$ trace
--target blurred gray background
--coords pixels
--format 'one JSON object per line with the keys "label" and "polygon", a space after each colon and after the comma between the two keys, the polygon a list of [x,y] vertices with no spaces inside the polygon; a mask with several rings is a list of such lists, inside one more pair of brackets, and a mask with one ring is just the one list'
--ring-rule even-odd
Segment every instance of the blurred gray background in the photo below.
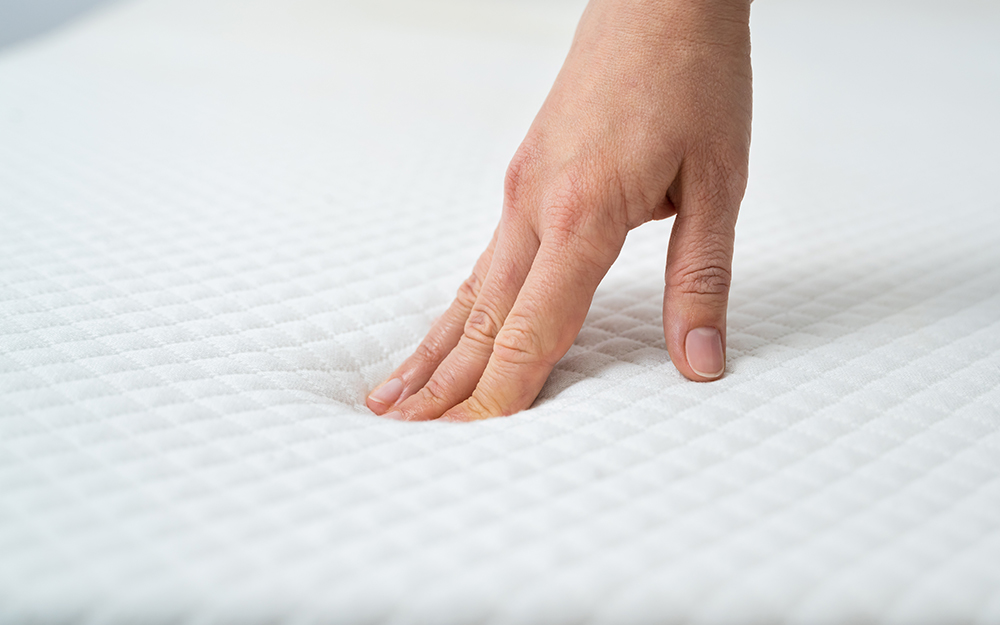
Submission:
{"label": "blurred gray background", "polygon": [[106,4],[114,0],[0,0],[0,50],[21,41],[29,39],[66,23],[99,5]]}

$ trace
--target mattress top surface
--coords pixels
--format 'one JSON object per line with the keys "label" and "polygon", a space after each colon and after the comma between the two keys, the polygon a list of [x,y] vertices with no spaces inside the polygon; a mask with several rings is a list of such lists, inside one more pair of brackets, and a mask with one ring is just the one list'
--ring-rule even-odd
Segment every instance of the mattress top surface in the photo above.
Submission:
{"label": "mattress top surface", "polygon": [[992,4],[757,2],[753,8],[755,114],[750,183],[740,216],[729,321],[727,375],[711,385],[688,382],[670,365],[659,317],[669,221],[638,228],[599,290],[583,330],[528,412],[474,424],[386,422],[365,410],[364,396],[410,352],[454,294],[499,217],[503,172],[558,70],[583,5],[578,1],[447,0],[328,3],[315,0],[149,0],[123,4],[0,55],[0,622],[350,622],[354,623],[999,622],[1000,612],[1000,157],[1000,9]]}

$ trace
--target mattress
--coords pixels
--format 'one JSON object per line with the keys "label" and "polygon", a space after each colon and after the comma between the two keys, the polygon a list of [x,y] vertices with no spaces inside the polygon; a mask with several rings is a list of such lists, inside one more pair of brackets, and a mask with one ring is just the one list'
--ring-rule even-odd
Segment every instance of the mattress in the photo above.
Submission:
{"label": "mattress", "polygon": [[669,221],[638,228],[599,290],[583,330],[529,411],[473,424],[387,422],[366,411],[364,396],[407,356],[453,296],[499,217],[503,172],[560,66],[582,6],[578,0],[371,0],[148,0],[120,4],[0,55],[0,623],[1000,623],[1000,261],[1000,8],[994,3],[761,1],[754,4],[755,122],[750,181],[739,224],[729,325],[729,371],[719,382],[686,381],[668,361],[659,318]]}

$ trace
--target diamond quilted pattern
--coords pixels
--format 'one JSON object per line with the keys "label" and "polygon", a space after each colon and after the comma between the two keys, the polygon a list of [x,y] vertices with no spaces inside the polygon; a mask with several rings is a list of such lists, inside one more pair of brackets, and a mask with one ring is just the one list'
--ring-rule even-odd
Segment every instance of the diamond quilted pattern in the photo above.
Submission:
{"label": "diamond quilted pattern", "polygon": [[388,423],[366,413],[364,395],[416,345],[488,238],[498,213],[502,172],[557,71],[582,4],[575,0],[333,4],[309,1],[148,0],[124,4],[0,58],[0,622],[327,623],[997,622],[1000,617],[1000,203],[992,189],[1000,161],[999,11],[983,4],[766,2],[754,7],[756,106],[751,182],[741,218],[729,328],[729,373],[716,384],[690,384],[669,363],[659,325],[667,223],[637,229],[596,296],[587,324],[529,412],[469,425]]}

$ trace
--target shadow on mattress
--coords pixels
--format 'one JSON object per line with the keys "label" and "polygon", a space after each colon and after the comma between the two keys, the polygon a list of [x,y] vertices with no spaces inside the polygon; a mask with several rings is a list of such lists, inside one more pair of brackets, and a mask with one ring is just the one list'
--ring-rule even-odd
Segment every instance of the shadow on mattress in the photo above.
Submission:
{"label": "shadow on mattress", "polygon": [[[842,366],[882,348],[894,349],[910,358],[918,358],[967,335],[981,325],[971,318],[984,313],[976,305],[1000,292],[998,275],[987,276],[953,267],[932,272],[899,265],[891,270],[874,271],[866,266],[813,268],[798,266],[781,273],[742,276],[733,287],[729,312],[727,377],[732,382],[796,361],[798,369],[811,364],[801,359],[815,359],[816,371]],[[559,363],[535,405],[553,398],[586,378],[616,379],[654,369],[665,385],[682,384],[686,381],[669,363],[661,326],[662,288],[645,280],[618,278],[601,285],[581,333],[568,353]],[[993,282],[983,289],[982,279]]]}

